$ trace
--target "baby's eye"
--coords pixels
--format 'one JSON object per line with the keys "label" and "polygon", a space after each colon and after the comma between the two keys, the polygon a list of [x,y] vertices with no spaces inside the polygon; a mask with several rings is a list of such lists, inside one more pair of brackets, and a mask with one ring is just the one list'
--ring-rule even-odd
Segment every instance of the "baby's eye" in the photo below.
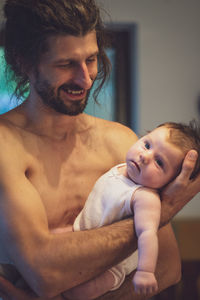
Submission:
{"label": "baby's eye", "polygon": [[146,149],[150,149],[150,143],[147,141],[146,140],[144,144]]}
{"label": "baby's eye", "polygon": [[156,159],[156,163],[157,163],[159,167],[163,168],[164,166],[164,164],[162,160],[160,159]]}

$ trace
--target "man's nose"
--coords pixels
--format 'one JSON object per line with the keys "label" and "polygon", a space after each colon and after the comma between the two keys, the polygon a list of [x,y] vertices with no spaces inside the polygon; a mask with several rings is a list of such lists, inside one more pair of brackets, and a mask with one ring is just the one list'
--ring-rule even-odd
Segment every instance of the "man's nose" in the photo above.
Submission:
{"label": "man's nose", "polygon": [[85,63],[84,63],[77,67],[77,70],[75,76],[75,80],[74,80],[77,85],[78,85],[82,88],[86,90],[89,90],[92,86],[93,81],[90,75],[87,64]]}

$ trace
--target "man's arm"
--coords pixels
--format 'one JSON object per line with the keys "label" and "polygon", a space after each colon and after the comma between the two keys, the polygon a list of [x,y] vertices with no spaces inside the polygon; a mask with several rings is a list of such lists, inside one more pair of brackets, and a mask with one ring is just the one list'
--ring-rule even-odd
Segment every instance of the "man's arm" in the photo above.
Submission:
{"label": "man's arm", "polygon": [[[176,283],[180,280],[181,272],[180,258],[179,258],[177,245],[171,226],[168,224],[160,229],[158,234],[159,244],[159,252],[157,265],[155,274],[158,282],[158,293],[170,286]],[[121,287],[117,290],[109,292],[102,296],[97,299],[102,300],[116,300],[120,299],[127,300],[147,300],[150,296],[139,295],[135,293],[132,281],[133,277],[133,273],[128,276],[126,280]],[[44,297],[40,298],[31,294],[30,292],[21,290],[13,286],[12,284],[0,277],[0,296],[5,296],[2,300],[46,300]],[[52,300],[60,300],[63,298],[60,296],[57,297],[50,299]],[[154,294],[150,295],[153,296]]]}
{"label": "man's arm", "polygon": [[[37,192],[25,176],[15,169],[7,178],[2,180],[3,194],[0,205],[0,240],[9,255],[9,258],[14,264],[33,290],[38,294],[52,297],[101,273],[107,268],[117,263],[131,253],[135,249],[132,238],[134,235],[132,222],[126,220],[120,224],[114,224],[106,228],[98,229],[94,231],[76,232],[72,232],[56,235],[49,232],[46,214],[41,200]],[[12,182],[12,187],[9,183]]]}
{"label": "man's arm", "polygon": [[[165,289],[171,285],[176,283],[180,280],[181,268],[180,263],[180,259],[178,254],[178,250],[175,238],[172,230],[169,224],[160,229],[158,234],[159,242],[159,250],[158,261],[155,274],[158,282],[158,293]],[[98,298],[100,300],[116,300],[120,299],[127,300],[147,300],[150,296],[139,295],[135,293],[132,282],[133,274],[130,274],[127,279],[119,289],[108,293]],[[40,298],[31,294],[30,292],[18,289],[8,282],[2,278],[0,278],[0,296],[5,296],[2,300],[47,300],[42,297]],[[52,300],[59,300],[63,299],[61,295],[57,297],[50,299]],[[153,296],[154,294],[150,295]]]}

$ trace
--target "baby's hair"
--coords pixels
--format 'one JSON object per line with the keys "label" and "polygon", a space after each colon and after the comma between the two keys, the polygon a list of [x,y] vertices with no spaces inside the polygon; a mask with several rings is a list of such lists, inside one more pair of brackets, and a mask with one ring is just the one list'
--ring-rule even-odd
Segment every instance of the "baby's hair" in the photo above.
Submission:
{"label": "baby's hair", "polygon": [[190,179],[194,179],[198,174],[200,171],[200,124],[196,120],[192,120],[189,124],[180,123],[172,122],[167,122],[159,125],[158,127],[162,127],[163,126],[169,129],[169,133],[168,142],[169,142],[179,148],[185,155],[189,150],[193,149],[196,150],[198,154],[198,158],[193,172],[190,178]]}

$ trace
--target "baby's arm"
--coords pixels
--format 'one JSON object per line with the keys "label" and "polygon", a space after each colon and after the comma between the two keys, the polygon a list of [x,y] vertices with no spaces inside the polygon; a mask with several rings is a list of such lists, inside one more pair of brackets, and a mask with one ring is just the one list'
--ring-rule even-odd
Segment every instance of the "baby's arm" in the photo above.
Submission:
{"label": "baby's arm", "polygon": [[137,271],[134,277],[133,281],[136,292],[142,294],[150,294],[158,289],[157,282],[154,274],[156,266],[158,253],[158,243],[157,232],[160,220],[160,216],[161,206],[160,198],[156,191],[146,188],[140,188],[134,193],[132,201],[132,205],[134,212],[134,218],[136,233],[138,237],[138,252],[139,250]]}

